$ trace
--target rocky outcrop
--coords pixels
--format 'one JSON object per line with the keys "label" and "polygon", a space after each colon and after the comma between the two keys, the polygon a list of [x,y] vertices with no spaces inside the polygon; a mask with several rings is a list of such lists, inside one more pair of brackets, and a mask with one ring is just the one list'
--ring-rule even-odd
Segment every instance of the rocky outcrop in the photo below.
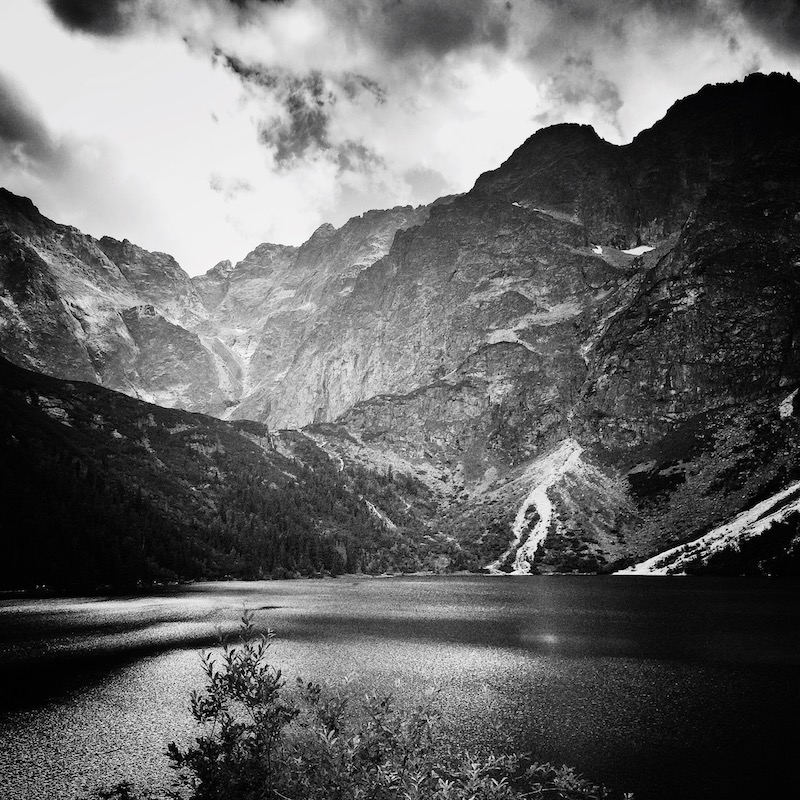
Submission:
{"label": "rocky outcrop", "polygon": [[[207,307],[220,342],[234,355],[244,377],[240,401],[228,414],[234,418],[259,418],[279,427],[298,427],[321,416],[318,412],[327,379],[324,375],[309,377],[316,366],[314,359],[322,341],[325,346],[340,334],[342,320],[339,308],[352,290],[359,274],[388,252],[397,231],[419,224],[428,216],[428,208],[400,207],[386,211],[372,211],[353,219],[338,230],[323,224],[300,249],[262,243],[231,270],[217,268],[193,280]],[[346,389],[351,403],[363,397]]]}
{"label": "rocky outcrop", "polygon": [[594,432],[609,443],[630,445],[645,442],[679,422],[704,411],[754,400],[768,392],[776,392],[800,382],[800,319],[800,194],[797,190],[800,166],[797,157],[777,163],[743,165],[739,174],[714,184],[685,225],[675,246],[646,272],[634,298],[615,317],[596,347],[579,414],[588,421],[595,420]]}
{"label": "rocky outcrop", "polygon": [[203,327],[208,320],[208,315],[202,302],[188,275],[184,272],[172,256],[162,253],[151,253],[125,240],[121,242],[104,236],[97,244],[113,263],[117,265],[127,284],[135,295],[145,303],[159,308],[162,314],[186,329],[194,330]]}
{"label": "rocky outcrop", "polygon": [[140,398],[189,409],[222,412],[231,397],[219,376],[218,358],[197,332],[208,325],[208,316],[188,278],[169,255],[147,252],[129,243],[105,238],[99,242],[75,229],[52,222],[41,215],[32,204],[3,190],[0,194],[0,302],[2,306],[0,352],[17,363],[58,377],[92,381]]}
{"label": "rocky outcrop", "polygon": [[3,352],[16,355],[19,362],[43,372],[58,363],[64,376],[86,380],[96,380],[96,374],[89,352],[80,343],[83,332],[78,319],[70,313],[61,298],[58,285],[46,263],[28,243],[16,233],[6,230],[0,232],[0,280],[5,288],[0,300],[3,314],[0,318],[0,334]]}

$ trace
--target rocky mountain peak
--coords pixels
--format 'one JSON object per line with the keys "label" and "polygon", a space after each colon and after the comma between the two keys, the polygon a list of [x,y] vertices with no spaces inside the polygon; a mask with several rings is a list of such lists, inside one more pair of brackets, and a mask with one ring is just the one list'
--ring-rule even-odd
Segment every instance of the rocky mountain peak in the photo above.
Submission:
{"label": "rocky mountain peak", "polygon": [[119,241],[110,237],[102,237],[98,243],[99,247],[113,263],[117,265],[135,294],[159,309],[168,318],[188,328],[195,328],[202,324],[207,316],[205,308],[189,276],[171,255],[159,252],[149,252],[126,239]]}
{"label": "rocky mountain peak", "polygon": [[308,242],[329,239],[336,232],[336,228],[330,223],[323,223],[313,232]]}
{"label": "rocky mountain peak", "polygon": [[[57,223],[44,216],[29,198],[20,197],[5,189],[0,186],[0,228],[15,231],[31,242],[37,242],[37,246],[42,246],[47,238],[53,236],[65,241],[67,248],[73,245],[84,250],[83,240],[90,239],[75,228]],[[91,259],[97,260],[98,253],[96,246],[93,254],[85,253]],[[102,261],[107,261],[101,256]]]}
{"label": "rocky mountain peak", "polygon": [[[693,134],[703,139],[714,139],[720,148],[724,147],[731,132],[720,128],[709,130],[709,124],[713,122],[717,126],[724,122],[733,124],[734,133],[746,130],[755,130],[773,125],[776,121],[797,118],[800,99],[800,83],[789,74],[773,73],[769,74],[753,73],[741,80],[729,83],[707,84],[696,93],[676,101],[661,120],[635,137],[633,141],[665,135],[664,130],[683,135]],[[726,134],[720,139],[719,133]]]}
{"label": "rocky mountain peak", "polygon": [[120,241],[104,235],[98,242],[99,246],[113,262],[117,264],[129,280],[135,285],[139,282],[155,281],[166,283],[176,280],[181,280],[186,274],[174,258],[168,254],[157,252],[150,252],[134,244],[127,239]]}
{"label": "rocky mountain peak", "polygon": [[220,278],[227,278],[233,270],[234,267],[231,261],[226,259],[219,262],[204,274],[207,276],[212,276]]}
{"label": "rocky mountain peak", "polygon": [[248,253],[242,261],[237,263],[236,267],[244,265],[250,265],[269,266],[279,261],[283,261],[293,256],[297,251],[298,247],[268,243],[261,243]]}
{"label": "rocky mountain peak", "polygon": [[19,226],[26,223],[41,224],[47,221],[40,213],[38,209],[29,198],[18,196],[4,188],[0,187],[0,224]]}

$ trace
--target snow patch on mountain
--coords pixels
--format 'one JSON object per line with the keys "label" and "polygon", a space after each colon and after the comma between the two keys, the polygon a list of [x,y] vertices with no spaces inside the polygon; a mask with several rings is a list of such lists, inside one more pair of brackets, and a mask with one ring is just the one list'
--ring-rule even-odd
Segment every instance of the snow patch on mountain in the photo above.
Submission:
{"label": "snow patch on mountain", "polygon": [[622,250],[622,252],[629,255],[638,256],[651,251],[655,248],[647,245],[640,245],[630,249]]}
{"label": "snow patch on mountain", "polygon": [[518,344],[523,346],[532,352],[535,352],[531,345],[520,339],[516,331],[512,329],[500,329],[487,332],[486,341],[489,344],[509,343]]}
{"label": "snow patch on mountain", "polygon": [[800,510],[800,480],[781,491],[739,514],[731,521],[714,529],[696,540],[667,550],[645,561],[613,574],[620,575],[637,575],[656,576],[685,574],[685,566],[698,559],[705,560],[714,553],[760,535],[775,523],[783,520],[792,513]]}
{"label": "snow patch on mountain", "polygon": [[779,404],[779,413],[781,419],[787,419],[793,415],[794,403],[795,398],[798,392],[797,388]]}

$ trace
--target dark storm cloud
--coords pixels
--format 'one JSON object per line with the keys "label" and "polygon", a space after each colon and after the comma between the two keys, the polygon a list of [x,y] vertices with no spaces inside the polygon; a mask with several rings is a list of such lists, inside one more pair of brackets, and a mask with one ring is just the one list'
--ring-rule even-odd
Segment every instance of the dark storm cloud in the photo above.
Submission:
{"label": "dark storm cloud", "polygon": [[[796,50],[800,45],[800,0],[731,0],[721,4],[703,0],[592,0],[386,0],[339,0],[335,2],[315,0],[318,9],[328,16],[334,26],[366,39],[388,57],[429,55],[435,59],[482,44],[503,52],[517,29],[528,20],[537,25],[542,10],[549,15],[549,22],[538,30],[521,31],[534,39],[540,51],[551,51],[577,32],[593,30],[624,38],[625,22],[638,13],[652,13],[663,20],[695,28],[711,28],[738,11],[747,25],[783,49]],[[265,7],[284,4],[291,7],[293,0],[198,0],[177,4],[169,0],[46,0],[53,13],[67,29],[108,37],[121,37],[145,25],[181,31],[194,7],[242,25],[257,21]]]}
{"label": "dark storm cloud", "polygon": [[346,140],[336,148],[336,156],[339,172],[366,173],[376,167],[384,166],[384,161],[361,141]]}
{"label": "dark storm cloud", "polygon": [[443,0],[431,2],[427,0],[407,1],[397,0],[383,6],[384,18],[382,37],[389,52],[393,54],[420,51],[424,51],[436,56],[441,56],[449,52],[478,44],[487,44],[499,49],[505,48],[508,40],[509,10],[505,3],[493,3],[482,0],[464,0],[454,3]]}
{"label": "dark storm cloud", "polygon": [[301,158],[311,151],[325,151],[331,148],[329,137],[329,117],[337,99],[327,80],[319,71],[313,71],[304,76],[295,76],[281,69],[247,63],[218,49],[214,52],[215,59],[239,77],[245,85],[263,90],[281,105],[283,114],[263,121],[259,124],[259,138],[261,142],[274,150],[276,163],[280,165]]}
{"label": "dark storm cloud", "polygon": [[739,0],[742,13],[754,28],[777,46],[795,53],[800,49],[800,3],[796,0]]}
{"label": "dark storm cloud", "polygon": [[325,155],[336,163],[340,172],[363,172],[372,167],[382,163],[380,158],[361,141],[347,140],[338,143],[331,140],[330,131],[330,119],[337,101],[335,89],[320,73],[315,72],[301,78],[289,77],[279,85],[277,95],[283,107],[283,115],[264,121],[259,127],[259,140],[273,151],[276,165],[282,168],[289,168],[308,156]]}
{"label": "dark storm cloud", "polygon": [[274,148],[276,161],[280,166],[303,157],[310,152],[330,150],[329,129],[330,114],[335,102],[335,96],[319,72],[313,72],[304,77],[286,76],[277,87],[277,93],[286,115],[261,124],[259,136],[262,142]]}
{"label": "dark storm cloud", "polygon": [[355,73],[346,73],[342,76],[341,83],[341,87],[348,98],[354,100],[360,95],[365,93],[372,96],[376,102],[380,104],[385,102],[386,98],[386,92],[383,86],[378,82],[366,76]]}
{"label": "dark storm cloud", "polygon": [[54,165],[58,160],[58,152],[44,123],[11,84],[0,75],[0,148],[0,158],[9,159],[18,163],[50,164]]}
{"label": "dark storm cloud", "polygon": [[[322,97],[322,78],[319,70],[311,71],[307,77],[303,79],[292,76],[285,70],[260,64],[249,63],[219,48],[213,48],[213,61],[220,63],[240,78],[245,85],[255,85],[271,91],[287,85],[296,89],[305,82],[318,103]],[[361,74],[350,72],[332,75],[327,80],[340,89],[348,99],[353,100],[362,95],[368,95],[377,103],[385,102],[386,93],[384,88],[379,82]]]}
{"label": "dark storm cloud", "polygon": [[720,3],[709,0],[594,0],[479,0],[387,0],[365,3],[360,0],[342,0],[325,9],[331,18],[351,30],[358,30],[388,56],[414,56],[423,53],[438,58],[479,45],[486,45],[498,51],[505,51],[514,37],[520,37],[535,47],[540,57],[557,53],[572,38],[590,33],[608,35],[624,41],[627,27],[640,15],[649,15],[673,27],[664,35],[673,36],[697,30],[719,30],[726,22],[743,20],[747,28],[758,31],[775,45],[796,51],[800,45],[800,0],[726,0]]}
{"label": "dark storm cloud", "polygon": [[341,74],[324,75],[316,69],[300,77],[282,69],[246,62],[217,48],[214,52],[215,60],[237,75],[245,86],[258,88],[280,104],[282,113],[259,123],[259,141],[273,151],[276,164],[280,167],[287,167],[309,155],[325,153],[335,160],[341,171],[363,171],[366,165],[381,163],[380,159],[361,142],[350,140],[338,143],[331,142],[330,133],[330,118],[341,95],[352,102],[364,95],[377,104],[385,102],[385,91],[377,82],[365,76],[348,72]]}
{"label": "dark storm cloud", "polygon": [[478,45],[487,45],[502,50],[508,43],[511,3],[497,0],[461,0],[457,3],[450,0],[387,0],[365,3],[355,0],[345,0],[326,9],[336,23],[354,31],[359,31],[380,50],[392,57],[426,54],[438,59],[451,52],[465,49]]}
{"label": "dark storm cloud", "polygon": [[594,0],[535,0],[536,5],[545,6],[556,12],[558,16],[566,20],[572,20],[577,24],[588,24],[595,26],[599,21],[613,19],[643,11],[684,21],[710,22],[718,17],[718,10],[706,0],[610,0],[604,3],[598,3]]}
{"label": "dark storm cloud", "polygon": [[[180,27],[174,17],[175,9],[170,4],[170,0],[46,0],[53,13],[66,28],[99,36],[112,37],[123,36],[145,24],[152,24],[169,28]],[[194,0],[194,6],[208,8],[222,15],[231,15],[242,24],[248,23],[257,16],[261,6],[280,4],[284,0]]]}
{"label": "dark storm cloud", "polygon": [[709,0],[609,0],[601,4],[594,0],[537,0],[529,5],[521,6],[517,20],[522,38],[527,40],[529,59],[538,64],[572,51],[578,41],[584,50],[592,37],[597,37],[594,46],[607,47],[625,42],[630,28],[645,16],[650,16],[672,27],[663,29],[663,35],[667,38],[700,29],[713,29],[719,27],[723,18],[717,8],[710,5]]}
{"label": "dark storm cloud", "polygon": [[213,61],[219,63],[239,77],[244,84],[258,86],[268,89],[274,89],[280,84],[283,71],[277,68],[272,68],[265,65],[248,63],[234,55],[223,51],[217,47],[213,51]]}
{"label": "dark storm cloud", "polygon": [[140,3],[136,0],[47,0],[51,10],[64,26],[71,30],[78,30],[102,36],[120,36],[127,32],[135,21]]}
{"label": "dark storm cloud", "polygon": [[[800,47],[800,0],[728,0],[722,3],[713,3],[708,0],[616,0],[612,2],[598,3],[593,0],[536,0],[536,5],[546,7],[555,14],[556,19],[568,29],[572,27],[601,28],[622,33],[624,20],[632,15],[643,12],[652,13],[662,20],[691,28],[717,29],[726,21],[737,22],[735,15],[739,14],[746,27],[759,33],[774,45],[795,53]],[[738,45],[734,37],[730,43],[733,48]]]}

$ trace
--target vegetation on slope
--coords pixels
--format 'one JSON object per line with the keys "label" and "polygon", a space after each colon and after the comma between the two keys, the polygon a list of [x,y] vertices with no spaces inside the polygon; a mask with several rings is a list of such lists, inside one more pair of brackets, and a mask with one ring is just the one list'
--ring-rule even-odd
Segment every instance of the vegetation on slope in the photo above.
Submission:
{"label": "vegetation on slope", "polygon": [[775,522],[760,535],[724,547],[714,552],[705,559],[699,559],[683,567],[687,575],[759,576],[764,575],[800,577],[800,513],[794,512],[782,521]]}
{"label": "vegetation on slope", "polygon": [[431,511],[426,488],[406,476],[381,475],[362,468],[339,471],[335,462],[300,433],[286,433],[278,446],[263,424],[249,422],[227,423],[209,417],[150,405],[90,384],[69,383],[28,372],[0,360],[0,502],[3,512],[1,532],[4,557],[0,562],[0,589],[19,589],[43,586],[65,590],[106,585],[124,586],[161,581],[224,577],[255,578],[359,572],[410,571],[429,565],[439,544],[425,524]]}

